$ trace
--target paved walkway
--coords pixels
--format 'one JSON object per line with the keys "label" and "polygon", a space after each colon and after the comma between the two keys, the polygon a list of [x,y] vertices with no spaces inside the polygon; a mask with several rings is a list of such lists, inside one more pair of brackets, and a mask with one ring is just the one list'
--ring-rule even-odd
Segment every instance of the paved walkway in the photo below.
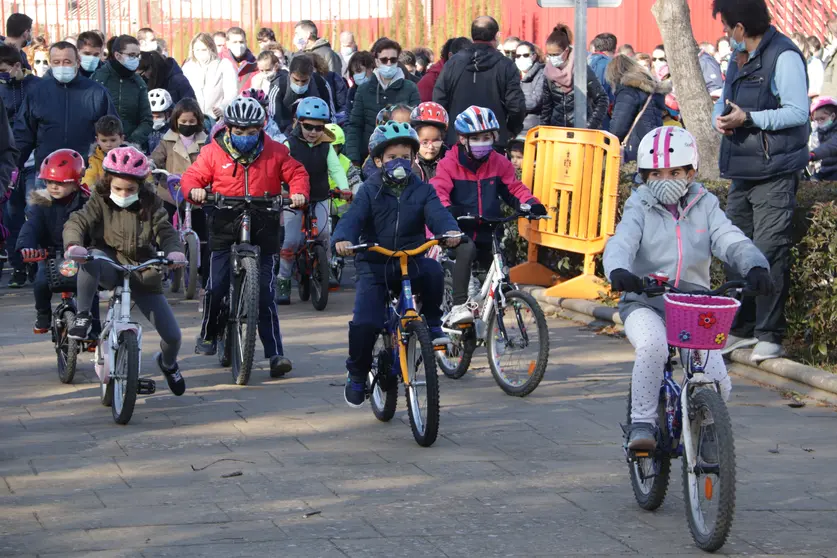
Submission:
{"label": "paved walkway", "polygon": [[[188,384],[187,394],[176,399],[162,386],[157,395],[140,398],[131,424],[120,427],[100,403],[90,364],[72,386],[59,384],[50,343],[31,334],[32,292],[0,290],[0,544],[0,556],[189,557],[279,556],[284,557],[459,557],[597,555],[700,556],[687,530],[679,473],[674,476],[665,505],[655,513],[642,512],[634,503],[619,441],[632,353],[625,341],[596,335],[570,322],[551,321],[551,365],[542,386],[525,400],[506,396],[495,386],[483,356],[475,360],[475,370],[459,381],[442,379],[441,437],[431,449],[419,448],[412,439],[402,396],[394,422],[379,424],[368,410],[349,410],[342,398],[347,323],[353,292],[335,294],[326,312],[318,314],[307,302],[280,309],[285,342],[296,369],[287,379],[272,381],[261,363],[248,387],[231,386],[229,371],[218,368],[216,359],[190,354],[198,324],[197,303],[171,298],[184,334],[183,367]],[[738,555],[834,555],[837,544],[837,411],[811,402],[803,409],[790,409],[780,394],[737,379],[731,406],[738,459],[738,503],[733,532],[723,552]],[[154,377],[150,358],[158,338],[148,330],[145,341],[143,370]]]}

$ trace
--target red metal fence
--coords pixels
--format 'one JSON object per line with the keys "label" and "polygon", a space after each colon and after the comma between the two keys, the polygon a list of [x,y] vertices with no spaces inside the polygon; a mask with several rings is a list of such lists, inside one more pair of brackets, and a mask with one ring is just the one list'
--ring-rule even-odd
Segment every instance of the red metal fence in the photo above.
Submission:
{"label": "red metal fence", "polygon": [[[499,19],[504,36],[516,35],[542,45],[554,25],[561,21],[572,24],[572,9],[540,9],[533,0],[0,0],[0,18],[4,22],[10,13],[23,12],[33,18],[35,34],[45,34],[50,43],[89,29],[103,28],[108,35],[132,34],[142,27],[151,27],[168,42],[170,53],[180,60],[187,54],[189,41],[197,32],[221,30],[238,25],[247,31],[251,48],[255,48],[255,34],[260,27],[272,27],[281,45],[290,46],[293,38],[293,27],[300,19],[311,19],[318,25],[320,36],[327,38],[337,47],[339,32],[352,30],[362,48],[367,48],[378,37],[389,36],[407,48],[424,44],[437,50],[448,37],[469,35],[470,22],[479,14],[489,14]],[[639,51],[648,51],[661,40],[650,9],[655,0],[623,0],[622,7],[614,9],[591,9],[588,22],[588,37],[606,31],[616,34],[621,43],[631,43]],[[837,7],[837,0],[767,0],[776,22],[783,31],[797,31],[822,37],[824,24]],[[711,3],[707,0],[689,0],[695,37],[700,41],[713,41],[721,35],[721,24],[711,16]]]}

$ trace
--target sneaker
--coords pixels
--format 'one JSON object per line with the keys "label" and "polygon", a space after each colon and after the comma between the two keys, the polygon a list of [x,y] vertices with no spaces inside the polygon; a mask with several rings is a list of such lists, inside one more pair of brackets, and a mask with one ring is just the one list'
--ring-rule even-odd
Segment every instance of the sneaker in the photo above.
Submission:
{"label": "sneaker", "polygon": [[721,350],[721,354],[724,355],[730,354],[734,350],[750,347],[757,344],[758,340],[754,338],[741,337],[733,335],[729,335],[725,348]]}
{"label": "sneaker", "polygon": [[717,439],[716,439],[714,426],[709,426],[704,428],[700,441],[700,456],[706,465],[716,465],[719,463]]}
{"label": "sneaker", "polygon": [[270,358],[270,374],[271,378],[280,378],[292,370],[292,361],[286,357],[281,355],[276,355]]}
{"label": "sneaker", "polygon": [[446,345],[451,345],[451,340],[447,333],[440,327],[435,327],[430,329],[430,333],[432,340],[433,346]]}
{"label": "sneaker", "polygon": [[8,260],[8,252],[6,248],[0,248],[0,262],[4,262]]}
{"label": "sneaker", "polygon": [[466,304],[457,305],[452,307],[445,322],[450,326],[467,323],[473,323],[474,319],[473,312]]}
{"label": "sneaker", "polygon": [[25,285],[27,277],[26,271],[24,267],[24,269],[17,269],[13,271],[12,276],[8,284],[8,288],[21,288]]}
{"label": "sneaker", "polygon": [[628,444],[627,446],[629,450],[651,451],[656,449],[656,428],[653,424],[639,422],[631,424],[628,431]]}
{"label": "sneaker", "polygon": [[79,312],[76,316],[74,321],[68,332],[68,337],[72,339],[81,340],[89,340],[92,327],[92,319],[89,312]]}
{"label": "sneaker", "polygon": [[345,401],[351,408],[361,408],[365,401],[365,397],[366,385],[364,381],[355,381],[347,372],[344,394]]}
{"label": "sneaker", "polygon": [[751,361],[755,363],[770,359],[780,358],[785,356],[786,352],[784,348],[781,344],[763,341],[759,341],[755,346],[750,356]]}
{"label": "sneaker", "polygon": [[217,344],[215,340],[206,340],[198,337],[196,341],[195,352],[197,354],[209,356],[215,355],[217,351]]}
{"label": "sneaker", "polygon": [[185,392],[186,386],[184,378],[182,376],[176,363],[173,368],[165,368],[162,361],[162,352],[156,352],[153,358],[166,379],[170,390],[176,396],[180,396]]}
{"label": "sneaker", "polygon": [[36,317],[36,319],[33,330],[37,334],[42,334],[46,333],[50,330],[52,318],[51,313],[47,312],[41,313],[39,312]]}
{"label": "sneaker", "polygon": [[275,302],[279,305],[290,305],[291,280],[279,278],[277,280],[276,287]]}

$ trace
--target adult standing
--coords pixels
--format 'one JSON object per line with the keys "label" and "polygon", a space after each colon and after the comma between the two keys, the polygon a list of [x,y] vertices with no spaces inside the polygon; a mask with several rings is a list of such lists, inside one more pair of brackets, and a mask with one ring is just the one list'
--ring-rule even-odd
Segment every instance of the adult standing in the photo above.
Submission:
{"label": "adult standing", "polygon": [[340,54],[343,64],[342,74],[344,78],[352,78],[348,70],[350,61],[353,55],[358,51],[358,47],[354,35],[351,31],[343,31],[340,35]]}
{"label": "adult standing", "polygon": [[789,38],[802,53],[806,61],[806,67],[809,83],[808,94],[810,98],[818,97],[821,92],[824,80],[824,67],[822,62],[819,58],[812,56],[807,37],[801,33],[796,32],[791,34]]}
{"label": "adult standing", "polygon": [[368,155],[368,141],[376,125],[376,117],[379,111],[388,105],[405,104],[411,107],[417,106],[420,102],[417,85],[406,79],[404,72],[398,65],[398,59],[402,50],[400,44],[387,38],[377,40],[373,48],[372,53],[375,59],[376,67],[369,81],[360,86],[356,92],[348,125],[346,147],[346,156],[359,167]]}
{"label": "adult standing", "polygon": [[544,64],[539,55],[538,49],[531,43],[523,41],[518,45],[514,59],[521,76],[521,88],[525,98],[526,112],[521,133],[526,134],[529,129],[539,125],[543,99]]}
{"label": "adult standing", "polygon": [[722,74],[720,64],[714,57],[714,47],[709,43],[700,43],[700,48],[698,56],[699,65],[706,85],[707,90],[713,98],[718,98],[723,89],[724,83]]}
{"label": "adult standing", "polygon": [[258,71],[255,57],[248,47],[247,42],[246,34],[244,30],[238,27],[231,27],[226,33],[226,38],[225,49],[221,52],[219,52],[219,56],[230,61],[237,73],[238,87],[239,92],[251,88],[251,80]]}
{"label": "adult standing", "polygon": [[[128,142],[142,146],[147,145],[149,135],[153,128],[153,121],[148,98],[148,88],[141,78],[135,73],[140,63],[140,45],[137,39],[128,35],[121,35],[115,40],[113,55],[105,64],[94,73],[91,79],[105,87],[109,92],[123,126],[124,133]],[[83,149],[80,153],[87,153]]]}
{"label": "adult standing", "polygon": [[[727,202],[727,214],[731,221],[750,237],[767,258],[776,291],[774,295],[745,298],[732,329],[726,351],[755,344],[751,357],[755,362],[784,355],[782,344],[786,331],[785,306],[789,290],[792,221],[801,172],[809,162],[809,134],[807,80],[804,56],[792,41],[770,24],[770,16],[765,0],[713,0],[713,16],[720,16],[734,53],[728,71],[723,94],[716,104],[714,113],[716,129],[723,135],[719,165],[722,177],[732,179]],[[727,116],[721,116],[727,100],[732,110]]]}
{"label": "adult standing", "polygon": [[[347,119],[351,114],[353,104],[358,88],[369,81],[374,76],[373,72],[375,68],[375,59],[371,52],[365,51],[357,51],[351,58],[347,67],[349,76],[353,85],[348,90],[346,107]],[[341,126],[345,125],[345,122],[338,122]]]}
{"label": "adult standing", "polygon": [[316,26],[311,20],[303,20],[295,25],[294,43],[297,47],[299,52],[309,52],[317,54],[323,58],[328,64],[328,70],[342,76],[343,64],[343,58],[333,50],[328,40],[323,38],[318,38],[318,31]]}
{"label": "adult standing", "polygon": [[147,84],[149,90],[158,89],[165,89],[172,96],[172,101],[175,105],[183,98],[196,98],[194,90],[180,68],[172,58],[164,58],[158,51],[142,52],[137,72]]}
{"label": "adult standing", "polygon": [[507,38],[504,42],[499,48],[502,54],[508,58],[513,60],[516,53],[517,48],[521,42],[520,37],[512,36]]}
{"label": "adult standing", "polygon": [[617,44],[617,40],[616,36],[610,33],[603,33],[596,36],[592,42],[592,52],[588,57],[588,64],[599,81],[608,97],[609,104],[608,111],[604,116],[601,128],[608,131],[610,122],[610,114],[615,98],[614,93],[607,81],[605,77],[606,68],[615,55]]}
{"label": "adult standing", "polygon": [[440,53],[440,59],[429,67],[417,85],[419,90],[421,101],[426,102],[432,101],[434,87],[445,64],[449,59],[460,51],[471,46],[471,41],[465,37],[449,38],[444,44]]}
{"label": "adult standing", "polygon": [[542,125],[594,129],[600,129],[607,113],[609,100],[602,86],[591,68],[587,65],[587,81],[586,85],[588,110],[588,118],[586,123],[575,123],[574,118],[574,70],[575,58],[572,45],[574,36],[565,24],[558,24],[547,38],[546,45],[546,59],[543,103],[540,121]]}
{"label": "adult standing", "polygon": [[183,72],[193,91],[203,114],[209,116],[215,120],[219,119],[227,105],[234,99],[238,92],[236,71],[231,62],[227,59],[220,58],[216,49],[216,45],[208,33],[199,33],[192,40],[190,45],[189,54],[182,68]]}
{"label": "adult standing", "polygon": [[[433,101],[439,103],[446,109],[452,120],[470,106],[486,107],[494,112],[501,125],[495,147],[505,148],[509,137],[515,137],[522,129],[526,111],[526,105],[520,82],[520,74],[512,59],[503,56],[497,49],[498,23],[491,16],[481,16],[473,21],[471,28],[472,46],[450,58],[443,68],[433,90]],[[450,125],[447,137],[448,145],[458,142],[455,127]]]}
{"label": "adult standing", "polygon": [[102,56],[104,48],[104,43],[100,35],[92,31],[87,31],[78,35],[77,41],[76,45],[79,51],[80,57],[80,65],[79,72],[82,76],[90,78],[104,63],[102,60]]}
{"label": "adult standing", "polygon": [[21,63],[23,68],[30,70],[32,69],[28,62],[23,50],[26,47],[32,42],[32,26],[33,20],[25,14],[19,13],[13,13],[7,18],[6,29],[6,37],[2,39],[5,44],[15,47],[19,52],[21,59]]}

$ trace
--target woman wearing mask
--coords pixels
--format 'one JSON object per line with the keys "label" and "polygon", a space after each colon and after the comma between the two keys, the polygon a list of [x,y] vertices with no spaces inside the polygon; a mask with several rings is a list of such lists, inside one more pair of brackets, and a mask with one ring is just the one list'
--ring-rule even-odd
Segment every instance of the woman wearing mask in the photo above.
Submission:
{"label": "woman wearing mask", "polygon": [[148,137],[152,130],[153,120],[148,97],[148,88],[141,78],[135,72],[139,66],[140,52],[139,41],[132,36],[123,35],[116,38],[113,44],[113,53],[110,59],[93,74],[92,79],[105,87],[109,92],[123,126],[126,142],[145,147],[148,142]]}
{"label": "woman wearing mask", "polygon": [[189,55],[182,68],[183,73],[194,92],[199,106],[204,115],[211,117],[213,122],[222,116],[225,108],[235,97],[237,93],[237,78],[235,69],[229,61],[219,57],[212,37],[207,33],[199,33],[191,40]]}
{"label": "woman wearing mask", "polygon": [[809,98],[819,97],[824,80],[824,66],[821,60],[812,55],[809,46],[807,38],[802,33],[794,32],[789,36],[792,41],[802,53],[806,61],[806,65],[809,84],[808,91]]}
{"label": "woman wearing mask", "polygon": [[136,71],[146,83],[150,89],[164,89],[168,91],[176,105],[182,98],[196,98],[195,92],[180,68],[173,59],[166,59],[159,53],[155,51],[142,52]]}
{"label": "woman wearing mask", "polygon": [[34,44],[26,48],[29,52],[27,57],[33,72],[38,77],[43,77],[49,69],[49,46],[45,43],[40,43]]}
{"label": "woman wearing mask", "polygon": [[573,35],[566,25],[558,24],[546,40],[546,64],[544,72],[543,100],[540,123],[544,125],[566,127],[575,127],[593,129],[599,129],[607,112],[609,101],[608,96],[592,70],[587,66],[587,83],[588,121],[580,124],[574,122],[574,71],[575,55],[572,47]]}
{"label": "woman wearing mask", "polygon": [[351,86],[348,91],[347,96],[346,115],[351,114],[353,104],[356,93],[359,87],[369,81],[373,75],[373,71],[375,67],[375,60],[372,54],[367,51],[359,51],[354,53],[349,61],[348,68],[348,74]]}
{"label": "woman wearing mask", "polygon": [[537,48],[530,42],[521,42],[516,49],[514,57],[516,65],[521,74],[521,87],[524,93],[527,111],[521,134],[525,135],[529,129],[540,124],[540,117],[543,101],[544,66]]}

